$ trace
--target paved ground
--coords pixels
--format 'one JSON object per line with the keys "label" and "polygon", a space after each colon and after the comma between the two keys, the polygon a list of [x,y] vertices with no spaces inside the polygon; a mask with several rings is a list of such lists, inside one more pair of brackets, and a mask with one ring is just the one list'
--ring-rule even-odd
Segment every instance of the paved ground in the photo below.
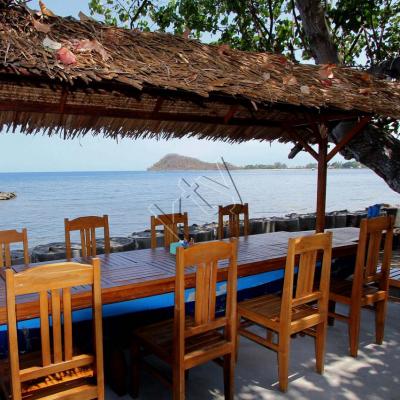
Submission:
{"label": "paved ground", "polygon": [[[289,391],[284,395],[277,389],[277,366],[275,353],[259,346],[245,339],[241,339],[239,358],[236,373],[236,398],[244,400],[257,399],[289,399],[304,400],[308,399],[391,400],[400,400],[400,303],[389,303],[384,345],[380,346],[374,344],[374,326],[373,311],[363,310],[359,357],[355,359],[348,356],[347,347],[348,341],[346,324],[338,322],[328,332],[325,371],[324,376],[314,372],[314,350],[313,339],[309,337],[300,337],[292,341]],[[187,386],[187,400],[223,399],[222,369],[213,363],[209,363],[191,370]],[[169,390],[152,377],[143,372],[140,399],[161,400],[171,398]],[[106,400],[129,400],[130,396],[118,397],[108,389]]]}

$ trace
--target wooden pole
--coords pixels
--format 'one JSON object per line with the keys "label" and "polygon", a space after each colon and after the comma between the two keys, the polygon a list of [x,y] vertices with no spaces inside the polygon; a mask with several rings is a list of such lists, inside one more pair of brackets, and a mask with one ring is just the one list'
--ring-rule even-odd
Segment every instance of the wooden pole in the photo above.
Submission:
{"label": "wooden pole", "polygon": [[326,197],[327,175],[327,157],[328,143],[327,138],[321,138],[319,142],[318,149],[318,170],[317,193],[317,198],[316,233],[324,232],[325,224],[325,217]]}

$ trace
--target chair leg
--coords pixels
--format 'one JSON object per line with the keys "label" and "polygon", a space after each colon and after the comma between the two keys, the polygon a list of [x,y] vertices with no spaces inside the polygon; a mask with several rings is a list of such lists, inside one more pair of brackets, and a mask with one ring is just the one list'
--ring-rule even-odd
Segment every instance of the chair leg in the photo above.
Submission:
{"label": "chair leg", "polygon": [[236,340],[235,347],[235,361],[237,364],[238,359],[239,345],[239,333],[241,318],[241,317],[238,313],[237,321],[237,325],[235,337],[235,342]]}
{"label": "chair leg", "polygon": [[384,336],[384,330],[386,314],[387,306],[387,302],[388,301],[384,300],[376,303],[375,318],[376,339],[376,343],[380,345],[382,344]]}
{"label": "chair leg", "polygon": [[235,360],[235,354],[229,354],[224,356],[224,394],[225,400],[233,400],[234,396],[234,382]]}
{"label": "chair leg", "polygon": [[361,310],[362,309],[358,308],[356,310],[354,306],[350,311],[349,326],[349,333],[350,355],[353,357],[357,357],[359,344],[360,324],[361,314]]}
{"label": "chair leg", "polygon": [[279,387],[282,392],[286,392],[288,387],[289,362],[290,350],[290,335],[279,335],[279,340],[278,361],[278,365]]}
{"label": "chair leg", "polygon": [[[334,313],[336,308],[336,303],[335,301],[329,300],[328,307],[328,311],[332,313]],[[329,317],[328,315],[328,325],[330,326],[334,326],[335,318],[333,317]]]}
{"label": "chair leg", "polygon": [[318,373],[322,374],[324,371],[324,364],[325,348],[326,338],[327,324],[328,323],[324,322],[316,326],[315,348],[316,360],[316,369]]}
{"label": "chair leg", "polygon": [[132,398],[136,398],[139,396],[140,376],[140,346],[138,342],[134,341],[131,346],[131,381],[132,379],[131,386],[131,393],[130,393]]}
{"label": "chair leg", "polygon": [[173,368],[173,400],[184,400],[185,398],[185,371],[182,367],[178,365],[174,365]]}

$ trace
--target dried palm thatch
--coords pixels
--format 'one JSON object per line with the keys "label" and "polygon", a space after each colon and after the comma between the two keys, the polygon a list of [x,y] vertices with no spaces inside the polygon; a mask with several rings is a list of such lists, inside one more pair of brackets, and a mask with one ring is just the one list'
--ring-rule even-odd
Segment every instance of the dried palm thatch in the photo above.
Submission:
{"label": "dried palm thatch", "polygon": [[43,129],[49,134],[60,134],[67,139],[88,133],[101,133],[108,137],[161,137],[166,138],[188,136],[237,142],[253,139],[291,141],[293,128],[301,130],[304,140],[311,142],[315,140],[315,130],[303,128],[314,122],[329,122],[370,114],[398,119],[400,115],[400,85],[377,79],[365,72],[329,65],[317,66],[296,64],[280,55],[235,51],[226,46],[207,45],[170,34],[141,32],[106,26],[83,16],[80,20],[38,14],[9,0],[0,0],[0,127],[14,128],[18,126],[28,135]]}

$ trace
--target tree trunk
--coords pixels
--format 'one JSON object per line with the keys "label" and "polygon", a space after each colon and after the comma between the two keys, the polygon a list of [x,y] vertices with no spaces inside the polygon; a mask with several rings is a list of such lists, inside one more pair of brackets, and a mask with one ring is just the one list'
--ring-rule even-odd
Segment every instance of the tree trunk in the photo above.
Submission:
{"label": "tree trunk", "polygon": [[[373,124],[370,124],[351,141],[340,153],[343,156],[348,159],[353,158],[360,162],[372,170],[379,176],[395,191],[400,193],[400,141]],[[296,6],[299,11],[305,33],[317,64],[324,63],[338,63],[339,59],[337,50],[330,35],[326,21],[321,0],[296,0]],[[340,122],[333,130],[330,134],[329,141],[336,143],[353,126],[348,122]]]}
{"label": "tree trunk", "polygon": [[320,0],[296,0],[296,5],[303,23],[303,28],[306,36],[309,42],[313,57],[317,64],[326,64],[330,63],[337,64],[339,63],[338,51],[331,38],[325,17],[325,12]]}
{"label": "tree trunk", "polygon": [[[355,137],[340,153],[347,159],[353,158],[361,163],[365,165],[386,181],[390,188],[399,193],[400,193],[400,141],[373,124],[369,124],[364,131]],[[331,140],[337,143],[352,127],[354,123],[350,122],[341,122],[333,130],[330,136]]]}

